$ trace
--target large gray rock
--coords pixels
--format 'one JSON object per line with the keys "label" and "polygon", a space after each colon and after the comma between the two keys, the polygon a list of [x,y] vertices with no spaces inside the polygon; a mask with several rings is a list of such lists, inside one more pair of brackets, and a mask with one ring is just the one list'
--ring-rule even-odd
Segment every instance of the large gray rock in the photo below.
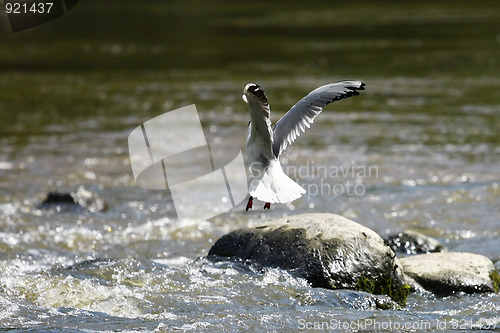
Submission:
{"label": "large gray rock", "polygon": [[425,289],[432,292],[437,295],[448,295],[454,292],[460,291],[469,293],[498,291],[498,274],[491,260],[481,255],[469,253],[457,252],[448,252],[446,253],[433,253],[414,256],[400,259],[400,264],[402,265],[404,273],[412,278]]}
{"label": "large gray rock", "polygon": [[367,291],[376,294],[385,294],[400,304],[404,304],[410,288],[405,284],[404,278],[394,253],[375,232],[355,222],[334,214],[304,214],[278,219],[253,228],[236,230],[220,238],[211,249],[208,255],[208,259],[217,260],[231,258],[250,262],[257,265],[287,269],[307,279],[312,286],[336,289],[343,288]]}

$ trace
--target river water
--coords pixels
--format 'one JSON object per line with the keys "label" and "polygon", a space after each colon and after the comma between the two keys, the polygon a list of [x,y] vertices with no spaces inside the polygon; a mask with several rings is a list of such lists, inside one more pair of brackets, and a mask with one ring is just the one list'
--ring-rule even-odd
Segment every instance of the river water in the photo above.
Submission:
{"label": "river water", "polygon": [[[500,5],[495,1],[471,2],[355,2],[326,7],[319,2],[277,4],[212,2],[210,6],[200,2],[141,3],[137,1],[83,2],[63,17],[27,31],[11,34],[6,15],[1,14],[0,99],[0,330],[61,332],[236,331],[451,331],[457,328],[479,331],[500,328],[500,294],[494,293],[473,295],[457,294],[446,298],[411,294],[406,307],[379,311],[376,296],[352,291],[311,288],[305,281],[279,269],[259,270],[236,262],[211,263],[203,258],[216,240],[227,232],[283,216],[304,213],[335,213],[352,219],[384,236],[412,228],[439,239],[449,250],[482,253],[500,267]],[[196,104],[207,139],[244,148],[249,114],[240,96],[245,83],[258,82],[270,98],[273,122],[309,91],[322,84],[343,79],[358,79],[367,83],[362,95],[330,104],[309,131],[301,136],[282,158],[284,170],[309,192],[291,205],[274,205],[264,212],[260,202],[248,213],[243,202],[228,212],[205,221],[177,219],[170,192],[141,189],[134,184],[126,140],[131,131],[145,121],[179,107]],[[81,185],[108,203],[105,212],[39,206],[49,191],[76,191]]]}

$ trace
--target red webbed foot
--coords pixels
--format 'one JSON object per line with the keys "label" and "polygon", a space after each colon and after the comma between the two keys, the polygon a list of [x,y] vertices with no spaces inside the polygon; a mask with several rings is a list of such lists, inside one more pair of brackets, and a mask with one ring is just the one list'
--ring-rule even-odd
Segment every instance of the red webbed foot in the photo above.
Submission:
{"label": "red webbed foot", "polygon": [[270,209],[270,202],[266,202],[268,203],[265,203],[264,207],[264,211],[266,209]]}
{"label": "red webbed foot", "polygon": [[246,207],[246,211],[247,211],[252,208],[253,204],[253,198],[254,197],[250,196]]}

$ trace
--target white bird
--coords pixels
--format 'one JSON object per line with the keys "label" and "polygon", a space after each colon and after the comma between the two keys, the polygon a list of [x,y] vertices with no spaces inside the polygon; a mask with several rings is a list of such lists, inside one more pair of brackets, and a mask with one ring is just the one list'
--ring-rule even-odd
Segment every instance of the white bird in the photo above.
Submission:
{"label": "white bird", "polygon": [[245,86],[242,97],[249,107],[251,120],[248,126],[248,137],[246,145],[246,151],[250,161],[250,168],[254,177],[249,190],[250,197],[246,209],[252,208],[254,197],[261,201],[265,202],[264,209],[270,209],[270,203],[285,203],[293,201],[301,197],[306,191],[283,172],[279,159],[280,156],[287,146],[292,144],[300,134],[310,127],[314,120],[321,112],[325,106],[332,102],[355,95],[359,95],[358,90],[364,90],[365,83],[358,81],[342,81],[322,86],[312,91],[297,103],[277,122],[273,128],[270,119],[270,108],[267,97],[258,84],[250,83]]}

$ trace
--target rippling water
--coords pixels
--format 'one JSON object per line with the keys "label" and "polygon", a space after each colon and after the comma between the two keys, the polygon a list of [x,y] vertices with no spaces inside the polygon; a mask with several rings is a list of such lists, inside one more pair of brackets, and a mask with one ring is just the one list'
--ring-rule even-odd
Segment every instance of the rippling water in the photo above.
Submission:
{"label": "rippling water", "polygon": [[[366,2],[327,8],[313,2],[306,11],[296,2],[276,12],[277,5],[228,5],[217,2],[210,8],[179,3],[139,5],[130,1],[124,6],[97,3],[80,4],[69,14],[39,28],[13,35],[6,28],[0,61],[0,285],[0,325],[2,329],[72,331],[191,331],[238,330],[275,331],[360,329],[416,331],[452,330],[459,327],[479,330],[500,327],[500,297],[498,293],[440,298],[411,295],[405,308],[382,311],[376,305],[385,298],[358,292],[310,288],[305,281],[278,269],[258,270],[235,262],[212,263],[203,259],[214,242],[226,232],[281,216],[310,212],[329,212],[346,216],[384,235],[411,228],[438,238],[451,251],[467,251],[486,255],[500,269],[500,108],[499,87],[500,5],[486,1],[479,9],[466,2],[419,5],[390,2],[376,6]],[[244,147],[248,113],[240,97],[244,84],[256,81],[266,90],[276,120],[304,94],[321,84],[347,78],[361,79],[368,85],[363,95],[329,105],[308,133],[302,135],[283,157],[284,169],[309,191],[307,195],[289,205],[275,205],[265,213],[260,206],[246,213],[243,203],[231,211],[206,221],[178,221],[168,192],[143,190],[135,186],[128,157],[127,136],[136,126],[157,115],[188,104],[196,104],[209,142],[220,140]],[[49,191],[74,191],[81,185],[100,196],[109,206],[105,212],[38,207]]]}

